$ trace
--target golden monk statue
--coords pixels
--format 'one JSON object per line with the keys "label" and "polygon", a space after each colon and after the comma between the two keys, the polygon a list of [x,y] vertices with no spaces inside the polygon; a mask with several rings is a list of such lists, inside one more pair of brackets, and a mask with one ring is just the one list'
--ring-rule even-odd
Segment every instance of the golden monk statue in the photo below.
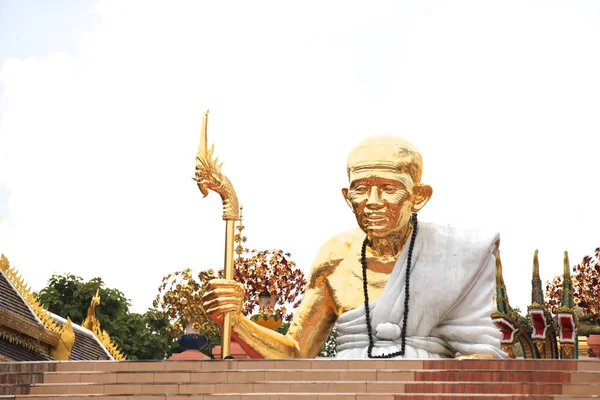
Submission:
{"label": "golden monk statue", "polygon": [[420,153],[409,142],[393,137],[379,137],[366,140],[350,153],[347,164],[349,187],[342,189],[343,196],[355,214],[359,227],[335,236],[322,246],[312,267],[304,297],[285,336],[257,325],[241,314],[244,292],[242,285],[230,280],[212,280],[204,299],[204,306],[211,318],[221,325],[226,314],[230,314],[233,336],[252,358],[313,358],[317,356],[334,325],[338,327],[337,358],[448,358],[507,357],[500,348],[499,335],[490,318],[495,284],[495,254],[499,240],[497,233],[485,234],[478,231],[418,222],[416,213],[423,208],[432,195],[432,187],[421,183],[422,161]]}

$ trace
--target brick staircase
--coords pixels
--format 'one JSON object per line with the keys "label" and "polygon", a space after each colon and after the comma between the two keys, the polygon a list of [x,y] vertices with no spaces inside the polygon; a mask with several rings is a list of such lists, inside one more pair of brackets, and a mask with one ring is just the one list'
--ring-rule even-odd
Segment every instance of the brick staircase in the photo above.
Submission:
{"label": "brick staircase", "polygon": [[106,361],[80,362],[48,362],[0,363],[0,399],[48,399],[52,400],[91,397],[98,400],[174,400],[178,399],[199,400],[342,400],[467,399],[531,399],[535,400],[600,398],[600,360],[595,359],[575,361],[535,360],[355,360],[264,360],[121,362]]}

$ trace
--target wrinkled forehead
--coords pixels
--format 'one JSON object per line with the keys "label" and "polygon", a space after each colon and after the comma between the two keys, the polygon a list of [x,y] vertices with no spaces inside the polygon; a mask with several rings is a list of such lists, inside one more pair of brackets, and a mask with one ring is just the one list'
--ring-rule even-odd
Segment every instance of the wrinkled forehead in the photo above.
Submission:
{"label": "wrinkled forehead", "polygon": [[399,181],[405,184],[407,179],[411,179],[411,183],[416,183],[420,182],[422,167],[422,161],[421,156],[417,149],[405,140],[395,137],[379,137],[366,140],[354,149],[353,149],[348,157],[347,166],[347,171],[350,182],[371,177],[383,177]]}
{"label": "wrinkled forehead", "polygon": [[414,184],[412,177],[408,173],[396,168],[392,165],[388,166],[384,165],[365,165],[356,167],[349,171],[349,178],[350,188],[360,183],[373,183],[382,181],[395,182],[399,183],[403,186],[410,189]]}

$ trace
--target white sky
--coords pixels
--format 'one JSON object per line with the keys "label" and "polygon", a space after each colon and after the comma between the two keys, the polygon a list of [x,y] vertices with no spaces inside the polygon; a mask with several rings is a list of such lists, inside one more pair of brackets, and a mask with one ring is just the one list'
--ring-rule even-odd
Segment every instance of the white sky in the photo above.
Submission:
{"label": "white sky", "polygon": [[[130,297],[137,312],[149,307],[163,275],[188,267],[194,270],[223,266],[224,234],[220,198],[214,193],[204,200],[192,180],[202,112],[210,106],[209,135],[244,208],[250,248],[284,248],[307,273],[320,245],[334,234],[356,226],[339,190],[346,184],[345,161],[349,150],[367,136],[393,132],[420,147],[425,161],[423,181],[433,186],[434,197],[420,214],[421,220],[470,226],[499,231],[505,276],[512,305],[524,308],[529,304],[532,254],[539,248],[543,281],[562,272],[562,250],[569,250],[573,265],[600,245],[599,235],[600,63],[600,5],[594,2],[516,1],[476,1],[365,2],[118,2],[99,2],[85,28],[69,35],[76,43],[75,49],[39,52],[26,56],[1,55],[0,146],[0,248],[35,290],[42,288],[52,273],[72,272],[87,279],[98,276]],[[11,2],[0,2],[0,12],[10,16]],[[69,23],[52,28],[69,32]]]}

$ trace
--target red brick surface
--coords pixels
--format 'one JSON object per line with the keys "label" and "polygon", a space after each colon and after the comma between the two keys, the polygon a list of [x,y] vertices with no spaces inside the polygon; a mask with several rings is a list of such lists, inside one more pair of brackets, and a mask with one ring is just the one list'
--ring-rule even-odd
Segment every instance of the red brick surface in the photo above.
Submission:
{"label": "red brick surface", "polygon": [[225,400],[229,399],[246,400],[335,400],[466,399],[490,399],[567,400],[600,398],[600,360],[575,361],[543,360],[254,360],[212,361],[186,360],[154,362],[117,362],[113,361],[77,362],[0,363],[0,399],[10,398],[15,400],[83,398],[94,395],[93,400],[151,400]]}

